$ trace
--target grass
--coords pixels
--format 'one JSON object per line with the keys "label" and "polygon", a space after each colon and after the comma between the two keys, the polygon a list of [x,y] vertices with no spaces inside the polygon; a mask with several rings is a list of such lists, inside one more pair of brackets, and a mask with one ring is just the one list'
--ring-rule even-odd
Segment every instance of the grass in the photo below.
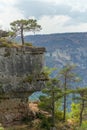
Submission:
{"label": "grass", "polygon": [[12,47],[16,47],[16,48],[25,46],[32,47],[33,47],[32,44],[33,43],[25,43],[24,45],[20,45],[14,42],[10,41],[9,41],[5,38],[0,38],[0,47],[6,47],[11,48]]}

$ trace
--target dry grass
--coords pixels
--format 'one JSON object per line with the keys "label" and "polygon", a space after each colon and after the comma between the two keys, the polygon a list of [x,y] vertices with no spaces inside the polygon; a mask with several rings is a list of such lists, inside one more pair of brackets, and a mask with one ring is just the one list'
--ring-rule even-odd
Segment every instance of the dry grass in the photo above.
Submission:
{"label": "dry grass", "polygon": [[35,103],[31,102],[29,104],[29,109],[33,112],[38,112],[39,111],[38,104],[39,103],[33,102]]}

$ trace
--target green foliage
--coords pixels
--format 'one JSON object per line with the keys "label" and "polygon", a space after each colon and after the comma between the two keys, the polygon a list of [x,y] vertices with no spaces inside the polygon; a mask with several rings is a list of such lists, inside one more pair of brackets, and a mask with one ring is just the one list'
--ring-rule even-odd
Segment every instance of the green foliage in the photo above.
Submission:
{"label": "green foliage", "polygon": [[32,47],[32,43],[24,43],[25,47],[26,46]]}
{"label": "green foliage", "polygon": [[[42,81],[47,80],[48,80],[48,76],[43,72],[39,72],[37,71],[33,73],[29,75],[28,75],[23,79],[23,83],[27,82],[32,83],[34,80],[34,82],[44,80]],[[38,70],[38,69],[37,68],[37,70]]]}
{"label": "green foliage", "polygon": [[25,20],[27,19],[20,19],[22,20],[17,20],[12,22],[11,24],[10,22],[11,28],[13,33],[10,33],[16,35],[14,36],[21,35],[22,45],[24,45],[24,30],[26,32],[30,32],[30,31],[35,33],[36,31],[40,31],[41,30],[41,26],[37,24],[37,20],[31,19]]}
{"label": "green foliage", "polygon": [[66,119],[66,108],[67,98],[67,94],[71,93],[71,88],[73,87],[71,87],[73,83],[73,82],[77,82],[80,81],[76,79],[78,79],[77,76],[74,71],[75,71],[75,67],[77,67],[75,65],[67,64],[60,70],[59,74],[59,78],[61,82],[63,93],[64,91],[64,100],[63,113],[64,113],[63,118],[64,122]]}
{"label": "green foliage", "polygon": [[12,42],[10,42],[4,38],[0,38],[0,47],[11,47],[12,46]]}
{"label": "green foliage", "polygon": [[11,55],[10,51],[7,51],[4,55],[4,57],[7,57]]}
{"label": "green foliage", "polygon": [[60,98],[60,100],[55,102],[55,118],[56,122],[61,121],[62,121],[63,117],[63,111],[59,108],[61,108],[61,104],[62,100]]}
{"label": "green foliage", "polygon": [[8,36],[9,34],[10,38],[15,38],[16,37],[16,33],[12,31],[9,31]]}
{"label": "green foliage", "polygon": [[49,96],[43,95],[44,96],[40,96],[39,100],[40,98],[40,101],[38,105],[39,108],[45,111],[51,112],[51,101]]}
{"label": "green foliage", "polygon": [[33,80],[33,78],[34,78],[32,74],[27,76],[23,79],[23,83],[29,82],[31,84]]}
{"label": "green foliage", "polygon": [[43,118],[41,122],[40,127],[46,129],[46,130],[50,130],[50,126],[51,126],[47,118]]}
{"label": "green foliage", "polygon": [[86,104],[87,100],[87,87],[83,88],[79,88],[74,91],[78,94],[80,95],[78,96],[77,96],[74,98],[80,102],[80,106],[79,119],[79,125],[81,126],[82,125],[83,117],[84,112],[87,112],[83,110],[85,110],[86,106],[87,102]]}
{"label": "green foliage", "polygon": [[49,79],[48,75],[44,72],[41,72],[39,75],[38,73],[36,77],[37,81],[41,80],[44,81],[48,81]]}
{"label": "green foliage", "polygon": [[0,43],[0,47],[9,47],[11,46],[7,43],[2,43],[1,45]]}
{"label": "green foliage", "polygon": [[41,122],[38,127],[41,128],[48,130],[50,130],[50,128],[51,124],[49,119],[51,118],[46,117],[44,114],[38,113],[37,117],[41,120]]}
{"label": "green foliage", "polygon": [[[60,85],[60,81],[55,78],[50,78],[49,76],[49,80],[46,82],[46,86],[45,89],[42,90],[42,92],[46,95],[41,96],[40,99],[39,108],[43,110],[48,111],[51,116],[51,120],[52,118],[51,123],[52,127],[56,126],[55,125],[55,105],[58,100],[59,99],[63,96],[62,89],[61,91]],[[53,70],[52,68],[51,70],[47,68],[44,68],[48,71],[45,71],[47,76],[51,75],[50,74]]]}
{"label": "green foliage", "polygon": [[8,37],[9,32],[8,32],[4,30],[1,30],[0,28],[0,37]]}
{"label": "green foliage", "polygon": [[56,122],[61,121],[62,121],[63,117],[63,112],[59,110],[58,109],[55,113],[55,118]]}
{"label": "green foliage", "polygon": [[19,45],[13,42],[12,42],[5,38],[0,38],[0,47],[5,47],[9,48],[14,47],[14,46],[19,47]]}
{"label": "green foliage", "polygon": [[76,66],[77,65],[66,64],[59,72],[59,78],[61,81],[62,85],[65,90],[66,87],[66,89],[71,87],[73,81],[74,82],[79,82],[80,80],[80,79],[75,72]]}
{"label": "green foliage", "polygon": [[80,114],[79,116],[80,112],[80,104],[78,103],[72,103],[71,106],[71,112],[69,114],[70,118],[74,120],[74,121],[78,123],[79,122]]}
{"label": "green foliage", "polygon": [[42,71],[43,72],[45,76],[50,77],[50,75],[57,69],[55,68],[50,68],[46,66],[45,66]]}
{"label": "green foliage", "polygon": [[87,121],[83,121],[82,125],[79,127],[78,126],[74,129],[77,130],[87,130]]}
{"label": "green foliage", "polygon": [[[17,48],[22,46],[16,43],[12,42],[5,38],[0,38],[0,47],[6,47],[11,48],[12,47],[16,47]],[[24,46],[34,47],[32,45],[32,43],[25,43]]]}

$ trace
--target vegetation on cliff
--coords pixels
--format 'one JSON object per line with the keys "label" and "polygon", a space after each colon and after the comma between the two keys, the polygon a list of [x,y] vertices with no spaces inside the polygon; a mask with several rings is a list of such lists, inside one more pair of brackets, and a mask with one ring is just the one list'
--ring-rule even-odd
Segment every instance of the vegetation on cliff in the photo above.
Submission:
{"label": "vegetation on cliff", "polygon": [[24,19],[20,19],[22,20],[17,20],[13,22],[9,25],[11,25],[12,32],[10,33],[14,35],[11,36],[15,36],[20,35],[21,37],[22,44],[23,46],[25,42],[24,39],[24,31],[27,32],[34,32],[35,34],[36,31],[40,31],[41,30],[41,26],[37,24],[37,20],[31,19],[26,20]]}

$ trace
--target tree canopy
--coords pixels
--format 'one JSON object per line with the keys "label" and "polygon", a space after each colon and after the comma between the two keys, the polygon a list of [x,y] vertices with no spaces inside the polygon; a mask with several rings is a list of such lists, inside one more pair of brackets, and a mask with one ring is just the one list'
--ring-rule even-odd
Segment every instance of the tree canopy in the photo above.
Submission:
{"label": "tree canopy", "polygon": [[26,20],[24,19],[20,19],[22,20],[17,20],[12,22],[11,24],[10,22],[11,28],[11,29],[14,33],[15,36],[20,35],[21,37],[22,45],[24,45],[24,32],[31,32],[35,33],[36,31],[40,31],[41,29],[41,27],[38,23],[37,25],[37,20],[31,19]]}

